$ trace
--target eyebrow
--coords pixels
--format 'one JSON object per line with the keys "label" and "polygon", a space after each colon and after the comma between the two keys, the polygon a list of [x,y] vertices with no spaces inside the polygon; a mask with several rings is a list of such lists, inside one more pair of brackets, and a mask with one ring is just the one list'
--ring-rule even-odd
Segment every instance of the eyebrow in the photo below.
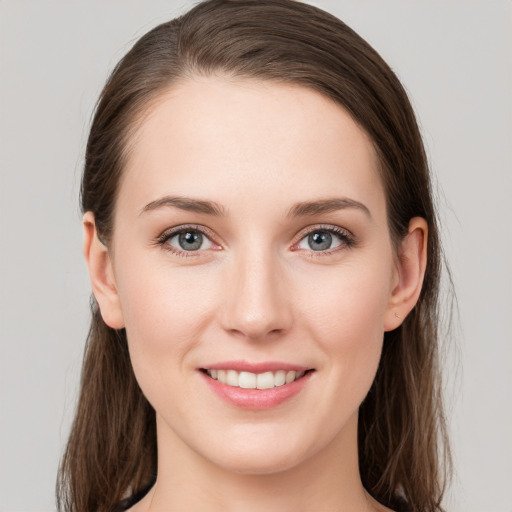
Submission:
{"label": "eyebrow", "polygon": [[[346,198],[330,198],[313,201],[300,202],[291,207],[287,214],[287,217],[298,217],[309,216],[336,211],[349,208],[356,208],[363,212],[371,218],[371,214],[368,208],[362,203],[352,199]],[[164,207],[174,207],[182,210],[216,216],[222,216],[226,215],[226,211],[222,205],[213,201],[203,200],[177,196],[165,196],[149,203],[141,210],[140,215],[144,213]]]}
{"label": "eyebrow", "polygon": [[313,201],[302,202],[298,203],[291,208],[286,216],[290,217],[313,216],[318,214],[332,212],[349,208],[355,208],[363,212],[371,218],[370,210],[361,202],[348,198],[331,198],[327,199],[324,199]]}
{"label": "eyebrow", "polygon": [[225,215],[225,209],[218,203],[211,201],[175,196],[165,196],[147,204],[141,211],[139,215],[151,211],[164,207],[174,207],[182,210],[216,216],[221,216]]}

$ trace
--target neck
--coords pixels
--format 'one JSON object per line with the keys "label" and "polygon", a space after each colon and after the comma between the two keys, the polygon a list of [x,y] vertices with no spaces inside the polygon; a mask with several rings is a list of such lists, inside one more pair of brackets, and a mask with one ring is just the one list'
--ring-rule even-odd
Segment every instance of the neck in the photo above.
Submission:
{"label": "neck", "polygon": [[140,511],[160,512],[189,511],[233,512],[241,510],[245,512],[270,512],[288,510],[304,511],[313,510],[327,510],[335,512],[369,511],[380,510],[363,489],[359,474],[357,448],[357,416],[346,425],[346,429],[332,442],[314,455],[287,468],[261,474],[242,474],[231,471],[213,463],[191,449],[158,418],[157,423],[159,452],[158,457],[158,477],[155,487],[140,504]]}

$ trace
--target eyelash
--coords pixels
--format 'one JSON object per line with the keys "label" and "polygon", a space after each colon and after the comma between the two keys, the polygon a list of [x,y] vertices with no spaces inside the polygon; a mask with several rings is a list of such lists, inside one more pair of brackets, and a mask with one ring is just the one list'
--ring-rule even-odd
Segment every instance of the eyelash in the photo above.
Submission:
{"label": "eyelash", "polygon": [[201,251],[181,251],[167,243],[171,239],[175,236],[188,231],[194,231],[200,233],[213,243],[212,239],[213,237],[210,231],[203,226],[197,225],[185,225],[177,228],[173,228],[164,232],[158,236],[155,242],[165,250],[179,257],[187,258],[200,256]]}
{"label": "eyelash", "polygon": [[[339,238],[341,242],[340,245],[330,249],[322,251],[306,250],[309,254],[310,257],[318,257],[329,256],[337,252],[354,247],[357,243],[357,241],[353,234],[346,229],[331,225],[316,225],[309,228],[309,227],[299,235],[299,240],[293,244],[293,247],[297,247],[300,242],[313,233],[321,232],[325,233],[326,232],[334,235]],[[295,250],[302,250],[300,249],[292,249]]]}
{"label": "eyelash", "polygon": [[[308,251],[312,257],[317,257],[328,256],[336,252],[355,246],[357,242],[352,233],[345,229],[336,226],[328,225],[315,225],[302,232],[297,241],[292,245],[292,250],[305,250],[296,248],[301,241],[311,234],[317,232],[326,232],[334,235],[341,240],[341,244],[334,248],[323,251],[315,251],[311,249]],[[171,239],[175,236],[188,231],[194,231],[200,233],[213,243],[211,231],[203,226],[197,225],[184,225],[164,232],[155,239],[155,245],[161,246],[164,250],[168,251],[177,256],[186,258],[191,257],[199,257],[202,251],[198,250],[194,251],[185,251],[179,250],[167,243]]]}

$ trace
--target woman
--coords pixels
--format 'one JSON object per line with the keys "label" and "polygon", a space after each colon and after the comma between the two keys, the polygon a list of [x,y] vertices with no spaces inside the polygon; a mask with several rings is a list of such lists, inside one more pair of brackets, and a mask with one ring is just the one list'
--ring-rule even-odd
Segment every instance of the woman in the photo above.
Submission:
{"label": "woman", "polygon": [[88,141],[81,196],[85,231],[84,252],[93,286],[92,321],[85,356],[78,409],[58,479],[59,509],[74,511],[317,510],[322,511],[441,510],[447,448],[437,363],[437,302],[440,268],[440,250],[426,158],[414,114],[399,80],[371,47],[341,21],[314,7],[289,0],[214,0],[203,2],[182,17],[159,26],[141,38],[117,66],[101,94]]}

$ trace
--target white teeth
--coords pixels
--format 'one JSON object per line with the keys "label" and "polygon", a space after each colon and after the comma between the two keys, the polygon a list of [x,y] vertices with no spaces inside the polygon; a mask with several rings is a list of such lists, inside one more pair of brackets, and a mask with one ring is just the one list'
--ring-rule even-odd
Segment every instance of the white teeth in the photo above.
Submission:
{"label": "white teeth", "polygon": [[274,387],[274,376],[272,372],[264,372],[266,373],[258,374],[257,377],[257,386],[256,384],[257,389],[270,389]]}
{"label": "white teeth", "polygon": [[227,370],[226,375],[226,384],[230,385],[231,386],[238,387],[239,385],[239,378],[238,374],[239,373],[234,370]]}
{"label": "white teeth", "polygon": [[248,389],[270,389],[274,387],[278,387],[292,382],[302,377],[306,371],[289,371],[281,370],[274,372],[270,371],[258,374],[247,372],[238,372],[229,368],[228,370],[207,370],[207,374],[220,382],[233,387],[238,387]]}
{"label": "white teeth", "polygon": [[249,389],[255,389],[256,387],[257,379],[256,374],[248,372],[240,372],[239,381],[239,387]]}
{"label": "white teeth", "polygon": [[295,380],[296,374],[296,372],[294,371],[288,371],[286,375],[285,380],[286,384],[290,383]]}
{"label": "white teeth", "polygon": [[275,373],[274,378],[274,385],[277,386],[275,387],[284,385],[286,381],[286,372],[284,371],[279,371]]}

